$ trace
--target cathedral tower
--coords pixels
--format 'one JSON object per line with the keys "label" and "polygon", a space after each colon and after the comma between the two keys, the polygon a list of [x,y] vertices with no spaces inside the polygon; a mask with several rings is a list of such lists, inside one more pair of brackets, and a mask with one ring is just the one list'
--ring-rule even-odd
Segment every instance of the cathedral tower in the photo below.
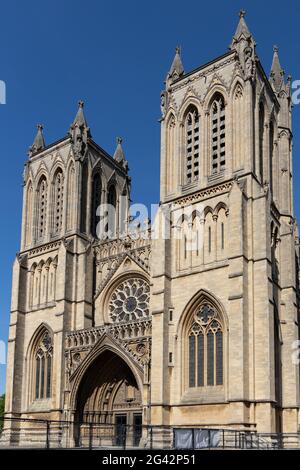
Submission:
{"label": "cathedral tower", "polygon": [[[129,224],[130,180],[120,137],[113,158],[94,142],[80,102],[77,114],[65,138],[48,145],[44,143],[43,126],[39,126],[25,166],[21,249],[14,264],[7,375],[6,416],[69,421],[55,435],[60,445],[79,445],[91,439],[86,429],[94,429],[93,442],[97,445],[124,445],[124,427],[132,431],[125,438],[130,446],[171,446],[174,429],[183,427],[233,429],[263,432],[297,432],[299,425],[299,365],[294,362],[296,342],[299,338],[299,241],[293,206],[292,136],[290,78],[285,76],[275,46],[270,76],[265,73],[257,54],[255,41],[245,21],[245,13],[241,11],[238,25],[228,52],[188,73],[184,70],[180,48],[176,50],[161,96],[161,143],[160,208],[153,227]],[[19,442],[40,438],[24,425],[18,436]],[[12,440],[18,431],[15,423],[14,433],[9,427],[2,436]],[[107,430],[106,441],[101,441],[98,425]]]}
{"label": "cathedral tower", "polygon": [[[153,330],[151,395],[153,424],[176,426],[183,424],[217,427],[236,427],[264,432],[295,432],[298,428],[299,393],[299,367],[292,362],[294,342],[298,339],[299,291],[297,292],[298,261],[296,244],[297,230],[293,208],[292,177],[292,145],[290,79],[286,81],[275,47],[271,74],[269,80],[257,56],[255,41],[248,28],[243,10],[229,50],[222,56],[190,72],[184,72],[178,48],[166,81],[166,87],[161,96],[161,210],[171,214],[171,237],[152,241],[152,292],[151,301]],[[194,246],[190,240],[199,240]]]}

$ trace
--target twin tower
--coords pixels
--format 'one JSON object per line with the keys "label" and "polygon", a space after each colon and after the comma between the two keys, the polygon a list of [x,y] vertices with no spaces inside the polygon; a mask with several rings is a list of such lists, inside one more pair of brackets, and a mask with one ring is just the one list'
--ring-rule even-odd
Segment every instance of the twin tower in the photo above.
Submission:
{"label": "twin tower", "polygon": [[[126,424],[133,427],[133,443],[147,445],[147,432],[141,431],[141,425],[155,425],[154,441],[159,445],[171,445],[173,429],[182,426],[240,429],[264,432],[297,432],[299,424],[299,365],[294,354],[299,334],[299,242],[293,206],[293,181],[290,78],[286,79],[275,47],[271,72],[268,78],[257,55],[254,40],[242,13],[228,53],[190,72],[185,72],[178,48],[161,96],[161,161],[160,198],[161,208],[168,207],[171,215],[170,236],[151,238],[151,229],[134,237],[126,231],[129,212],[131,182],[120,138],[113,158],[94,142],[84,115],[82,102],[66,137],[46,147],[41,126],[30,150],[24,173],[24,198],[21,248],[14,265],[7,376],[6,417],[64,419],[70,422],[69,432],[76,445],[87,423]],[[96,231],[99,205],[108,203],[115,209],[109,238],[98,239]],[[202,234],[203,243],[189,250],[187,230]],[[20,431],[20,441],[34,438],[29,428],[26,434]],[[176,215],[186,208],[190,209],[190,217]]]}

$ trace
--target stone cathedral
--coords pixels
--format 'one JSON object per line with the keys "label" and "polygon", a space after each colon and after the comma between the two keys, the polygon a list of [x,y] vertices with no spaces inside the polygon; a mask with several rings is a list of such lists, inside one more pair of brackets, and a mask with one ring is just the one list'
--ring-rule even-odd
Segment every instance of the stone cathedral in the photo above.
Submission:
{"label": "stone cathedral", "polygon": [[[119,138],[113,157],[94,142],[80,101],[78,112],[66,136],[46,146],[41,124],[25,163],[21,247],[14,264],[7,375],[6,416],[69,421],[69,437],[76,444],[86,423],[129,425],[134,429],[133,439],[138,446],[142,439],[141,426],[154,425],[156,444],[171,445],[173,428],[185,426],[251,430],[261,432],[296,432],[299,428],[299,364],[292,358],[296,342],[299,338],[299,240],[293,205],[292,143],[290,77],[286,78],[275,47],[270,75],[265,72],[257,55],[255,42],[241,11],[237,29],[227,53],[194,70],[185,73],[178,48],[166,78],[165,89],[161,94],[161,140],[160,207],[170,210],[170,237],[152,237],[151,224],[128,230],[131,184],[128,165]],[[104,229],[97,207],[107,203],[115,209],[109,237],[97,236]],[[18,434],[20,441],[33,438],[23,422],[6,431],[7,440]],[[203,243],[195,249],[187,249],[186,228],[194,232],[203,231]],[[192,207],[191,217],[177,217],[178,209]],[[200,214],[196,209],[200,204],[203,209]]]}

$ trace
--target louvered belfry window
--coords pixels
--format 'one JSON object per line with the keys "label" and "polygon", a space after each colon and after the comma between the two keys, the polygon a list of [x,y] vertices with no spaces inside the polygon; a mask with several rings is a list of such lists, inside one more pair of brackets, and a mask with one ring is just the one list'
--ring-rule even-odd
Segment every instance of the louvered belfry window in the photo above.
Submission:
{"label": "louvered belfry window", "polygon": [[218,93],[212,103],[210,112],[211,120],[211,156],[212,154],[211,163],[211,170],[213,175],[221,173],[225,168],[226,160],[225,139],[226,135],[225,120],[225,106],[224,99],[222,95]]}
{"label": "louvered belfry window", "polygon": [[200,151],[200,120],[198,111],[195,106],[191,106],[188,111],[186,116],[185,123],[185,133],[186,155],[186,167],[185,171],[186,177],[186,183],[190,183],[199,179]]}
{"label": "louvered belfry window", "polygon": [[208,303],[203,303],[194,316],[194,320],[189,331],[188,338],[189,345],[188,349],[189,373],[189,388],[197,387],[223,385],[223,363],[224,359],[223,348],[224,350],[223,341],[224,341],[222,324],[215,308]]}
{"label": "louvered belfry window", "polygon": [[59,234],[61,230],[62,226],[63,216],[63,209],[64,187],[64,183],[63,174],[61,170],[58,170],[55,176],[54,183],[54,234]]}

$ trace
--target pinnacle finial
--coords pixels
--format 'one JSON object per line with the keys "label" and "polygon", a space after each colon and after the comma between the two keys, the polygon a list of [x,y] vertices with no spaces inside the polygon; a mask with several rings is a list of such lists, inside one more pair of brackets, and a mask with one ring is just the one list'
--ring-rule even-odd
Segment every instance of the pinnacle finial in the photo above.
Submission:
{"label": "pinnacle finial", "polygon": [[117,137],[116,139],[117,145],[113,158],[119,163],[123,166],[124,170],[128,168],[128,164],[125,157],[121,144],[122,144],[123,140],[121,137]]}
{"label": "pinnacle finial", "polygon": [[278,93],[284,85],[284,75],[285,75],[284,71],[281,66],[278,53],[279,49],[276,45],[273,48],[273,58],[270,75],[270,80],[276,92]]}
{"label": "pinnacle finial", "polygon": [[45,143],[43,133],[43,128],[44,128],[43,124],[37,124],[37,132],[34,141],[32,145],[29,149],[29,153],[28,151],[29,156],[31,156],[43,149],[45,148]]}
{"label": "pinnacle finial", "polygon": [[244,18],[246,14],[246,11],[242,9],[241,9],[239,13],[239,17],[242,18]]}
{"label": "pinnacle finial", "polygon": [[168,76],[167,78],[171,78],[171,81],[180,77],[184,74],[184,69],[181,60],[180,53],[181,55],[181,50],[180,46],[177,46],[175,49],[175,56],[172,63],[171,67],[169,71]]}
{"label": "pinnacle finial", "polygon": [[83,100],[79,100],[78,103],[79,108],[83,108],[84,106],[84,101]]}

